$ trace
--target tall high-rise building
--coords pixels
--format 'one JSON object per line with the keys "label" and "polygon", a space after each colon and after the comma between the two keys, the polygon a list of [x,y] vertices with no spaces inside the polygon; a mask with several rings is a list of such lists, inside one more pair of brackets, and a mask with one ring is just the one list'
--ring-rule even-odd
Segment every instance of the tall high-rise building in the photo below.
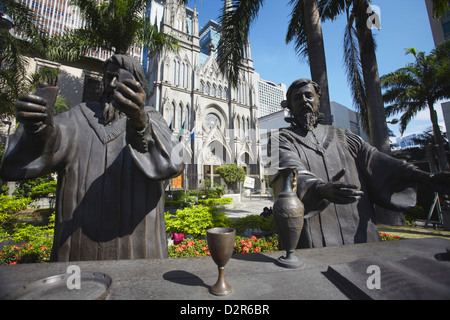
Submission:
{"label": "tall high-rise building", "polygon": [[273,113],[280,111],[282,109],[281,102],[286,99],[286,95],[287,89],[285,84],[281,84],[277,85],[270,81],[259,78],[259,74],[255,73],[255,78],[258,85],[258,104],[259,118],[267,115]]}
{"label": "tall high-rise building", "polygon": [[446,128],[447,138],[450,143],[450,101],[448,101],[441,103],[441,104],[443,115],[445,126]]}
{"label": "tall high-rise building", "polygon": [[[433,2],[430,0],[425,0],[426,5],[429,17],[430,24],[433,37],[435,45],[436,46],[442,41],[450,39],[450,11],[447,11],[439,20],[433,19]],[[441,103],[442,110],[447,133],[447,136],[450,142],[450,101],[446,101],[448,102]]]}
{"label": "tall high-rise building", "polygon": [[425,0],[426,5],[429,17],[430,24],[435,45],[436,45],[445,40],[450,40],[450,11],[447,11],[444,16],[437,20],[433,18],[433,2],[430,0]]}

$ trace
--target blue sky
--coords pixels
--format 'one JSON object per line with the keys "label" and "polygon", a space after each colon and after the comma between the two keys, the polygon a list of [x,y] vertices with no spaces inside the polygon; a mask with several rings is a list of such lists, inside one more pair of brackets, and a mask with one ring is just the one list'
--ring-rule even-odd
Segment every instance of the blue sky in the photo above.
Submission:
{"label": "blue sky", "polygon": [[[413,61],[413,55],[405,55],[405,49],[413,47],[428,54],[434,47],[428,16],[424,0],[373,0],[371,4],[379,6],[381,13],[381,29],[373,31],[377,44],[377,57],[380,76],[400,68]],[[304,77],[310,77],[309,65],[297,56],[292,44],[286,45],[284,41],[290,17],[291,7],[288,0],[266,0],[257,18],[250,30],[250,40],[255,71],[261,74],[261,78],[278,83],[284,83],[288,86],[296,79]],[[353,105],[343,66],[343,49],[342,42],[346,18],[343,16],[333,22],[329,21],[322,24],[325,48],[330,99],[353,109]],[[187,5],[192,8],[195,4],[199,13],[199,23],[201,27],[212,18],[217,21],[223,5],[223,0],[190,0]],[[432,126],[427,110],[418,114],[414,121],[410,123],[404,135],[415,133],[420,133]],[[437,105],[437,110],[440,123],[444,127],[441,106]],[[388,125],[394,134],[399,136],[398,125]]]}

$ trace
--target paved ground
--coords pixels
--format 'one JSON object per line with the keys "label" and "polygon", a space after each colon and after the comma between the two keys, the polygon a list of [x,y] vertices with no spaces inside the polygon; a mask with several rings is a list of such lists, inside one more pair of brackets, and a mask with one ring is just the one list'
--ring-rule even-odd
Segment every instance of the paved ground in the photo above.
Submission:
{"label": "paved ground", "polygon": [[236,202],[232,205],[227,207],[225,210],[226,213],[229,218],[237,218],[244,217],[248,215],[254,214],[258,215],[262,213],[264,207],[273,207],[274,199],[267,195],[261,195],[252,195],[251,197],[243,196],[241,198],[241,202],[236,204]]}

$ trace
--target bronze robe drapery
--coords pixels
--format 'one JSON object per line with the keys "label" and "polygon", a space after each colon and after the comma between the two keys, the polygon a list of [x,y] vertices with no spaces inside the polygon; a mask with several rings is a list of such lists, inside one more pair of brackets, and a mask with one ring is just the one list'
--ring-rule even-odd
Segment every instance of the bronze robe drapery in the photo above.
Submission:
{"label": "bronze robe drapery", "polygon": [[171,153],[175,144],[171,139],[171,133],[162,117],[155,109],[146,107],[148,126],[140,132],[132,128],[125,116],[111,125],[105,126],[101,120],[101,106],[97,103],[81,104],[54,118],[54,126],[48,126],[37,132],[28,132],[24,126],[20,125],[12,137],[1,168],[2,179],[16,181],[40,176],[54,171],[58,172],[56,211],[56,223],[51,260],[57,261],[164,258],[168,256],[163,212],[164,208],[163,180],[179,175],[184,167],[182,163],[175,163]]}
{"label": "bronze robe drapery", "polygon": [[[290,128],[281,129],[278,135],[273,136],[276,141],[272,142],[272,146],[279,144],[279,164],[274,164],[278,169],[287,168],[296,169],[298,176],[296,190],[298,196],[305,206],[305,215],[311,214],[312,218],[306,219],[298,247],[319,247],[379,241],[379,235],[375,219],[374,204],[393,210],[403,210],[414,206],[416,201],[416,195],[413,183],[408,182],[412,166],[402,161],[389,157],[364,141],[358,136],[344,129],[332,126],[319,125],[306,137],[302,137],[296,129]],[[319,199],[315,191],[317,184],[324,182],[328,182],[344,167],[347,173],[338,181],[356,185],[358,189],[364,192],[364,196],[356,202],[344,205],[331,203],[327,200]],[[275,174],[270,177],[275,196],[281,191],[282,182],[280,175]]]}

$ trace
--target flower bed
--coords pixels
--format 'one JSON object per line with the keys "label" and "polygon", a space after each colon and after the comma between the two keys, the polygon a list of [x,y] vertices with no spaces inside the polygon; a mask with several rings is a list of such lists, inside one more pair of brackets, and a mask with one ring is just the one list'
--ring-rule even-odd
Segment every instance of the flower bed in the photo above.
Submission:
{"label": "flower bed", "polygon": [[24,243],[19,246],[14,245],[12,246],[5,246],[0,253],[0,264],[14,265],[18,263],[34,263],[45,262],[49,261],[50,257],[51,247],[48,248],[44,246],[35,246],[32,244]]}
{"label": "flower bed", "polygon": [[206,241],[207,240],[196,240],[184,239],[181,243],[169,247],[168,249],[170,258],[191,257],[206,256],[210,255]]}
{"label": "flower bed", "polygon": [[251,238],[246,238],[236,237],[235,247],[234,248],[234,254],[245,254],[250,253],[269,252],[278,250],[278,236],[267,238],[259,238],[259,239],[254,236],[250,237]]}
{"label": "flower bed", "polygon": [[[237,236],[235,241],[233,254],[242,254],[263,252],[276,251],[278,250],[278,236],[267,238],[261,238],[259,239],[254,236],[248,238],[244,238]],[[206,240],[202,240],[184,239],[180,244],[171,246],[169,248],[169,258],[191,257],[209,256],[210,254]]]}
{"label": "flower bed", "polygon": [[380,232],[380,234],[379,232],[382,241],[391,241],[398,240],[401,239],[397,236],[394,236],[389,234]]}

